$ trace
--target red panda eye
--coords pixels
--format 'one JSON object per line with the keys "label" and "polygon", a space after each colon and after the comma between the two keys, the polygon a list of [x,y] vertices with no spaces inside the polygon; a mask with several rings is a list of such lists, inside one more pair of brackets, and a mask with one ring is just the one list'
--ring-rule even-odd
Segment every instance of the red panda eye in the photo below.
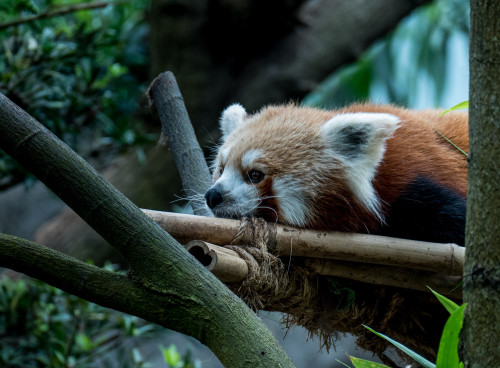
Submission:
{"label": "red panda eye", "polygon": [[249,181],[255,184],[256,183],[260,182],[264,177],[264,173],[260,172],[262,171],[254,170],[252,170],[247,173]]}
{"label": "red panda eye", "polygon": [[219,167],[219,173],[218,171],[219,177],[222,176],[224,169],[222,165]]}

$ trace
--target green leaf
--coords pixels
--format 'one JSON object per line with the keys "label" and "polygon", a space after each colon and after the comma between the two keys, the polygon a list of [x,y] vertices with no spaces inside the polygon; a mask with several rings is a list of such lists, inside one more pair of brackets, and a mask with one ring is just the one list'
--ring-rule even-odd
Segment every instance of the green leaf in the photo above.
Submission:
{"label": "green leaf", "polygon": [[382,364],[366,360],[349,356],[350,359],[355,368],[391,368],[387,366]]}
{"label": "green leaf", "polygon": [[180,355],[175,345],[171,344],[168,348],[164,348],[163,346],[160,346],[160,349],[163,355],[165,361],[169,367],[176,367],[179,365],[180,361]]}
{"label": "green leaf", "polygon": [[451,300],[439,294],[429,287],[428,287],[450,314],[454,313],[455,311],[459,309],[460,306],[455,303]]}
{"label": "green leaf", "polygon": [[54,353],[53,353],[57,360],[59,362],[64,364],[66,359],[65,358],[63,354],[59,351],[54,351]]}
{"label": "green leaf", "polygon": [[140,352],[137,348],[133,348],[132,351],[132,357],[133,361],[136,365],[142,363],[143,363],[143,358]]}
{"label": "green leaf", "polygon": [[436,365],[432,363],[423,357],[419,355],[413,351],[402,344],[376,331],[365,325],[362,325],[366,328],[378,336],[383,338],[388,341],[402,351],[408,355],[417,362],[426,368],[436,368]]}
{"label": "green leaf", "polygon": [[461,363],[459,359],[458,352],[459,335],[463,324],[463,316],[466,304],[461,306],[451,314],[446,323],[443,331],[439,346],[436,364],[436,368],[459,368]]}
{"label": "green leaf", "polygon": [[85,352],[87,352],[91,350],[93,346],[92,345],[91,339],[84,333],[78,333],[76,336],[76,342],[81,349]]}
{"label": "green leaf", "polygon": [[350,366],[349,366],[343,362],[337,359],[336,360],[337,362],[346,367],[350,368]]}
{"label": "green leaf", "polygon": [[444,115],[449,112],[457,110],[469,108],[469,101],[464,101],[444,111],[441,115],[441,116]]}

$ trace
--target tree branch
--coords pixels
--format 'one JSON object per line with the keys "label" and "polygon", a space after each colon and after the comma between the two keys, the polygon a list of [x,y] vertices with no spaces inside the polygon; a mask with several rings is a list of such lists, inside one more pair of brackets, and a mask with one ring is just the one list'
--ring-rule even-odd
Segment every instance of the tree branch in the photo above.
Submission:
{"label": "tree branch", "polygon": [[125,0],[121,1],[109,1],[90,3],[73,4],[56,10],[52,10],[43,12],[36,15],[7,22],[0,24],[0,30],[6,29],[6,28],[22,24],[31,22],[42,19],[45,19],[83,10],[89,10],[101,8],[105,7],[109,5],[119,5],[124,4],[130,2],[130,0]]}
{"label": "tree branch", "polygon": [[183,186],[195,214],[209,217],[209,211],[205,208],[204,194],[211,182],[211,177],[201,148],[197,140],[186,109],[182,95],[172,72],[164,72],[154,79],[148,90],[148,96],[153,114],[161,122],[162,136],[166,142],[173,156],[182,181]]}
{"label": "tree branch", "polygon": [[[24,239],[0,233],[0,266],[12,269],[43,281],[70,293],[104,306],[136,315],[151,321],[158,323],[164,319],[166,315],[159,315],[152,306],[162,298],[159,294],[146,289],[139,283],[133,281],[124,275],[102,269],[93,265],[82,262],[55,250]],[[150,307],[138,311],[136,306],[149,300]],[[153,317],[151,312],[158,315]]]}
{"label": "tree branch", "polygon": [[[192,336],[209,346],[225,366],[238,367],[257,366],[268,367],[293,366],[288,358],[270,332],[247,306],[193,258],[175,240],[152,221],[122,194],[102,177],[79,156],[44,127],[6,97],[0,93],[0,148],[17,160],[43,182],[125,257],[131,268],[130,277],[133,282],[146,288],[148,292],[158,294],[159,300],[149,307],[157,312],[158,319],[165,313],[164,308],[173,308],[175,313],[169,314],[171,328]],[[136,309],[140,311],[142,307],[134,303],[124,311],[138,315]],[[37,277],[37,269],[24,268],[29,276]],[[60,274],[59,278],[71,277],[71,268]],[[122,292],[118,280],[116,284],[110,286],[116,291]],[[99,287],[111,288],[108,283]],[[153,320],[153,313],[146,319]],[[166,323],[160,319],[158,323]]]}

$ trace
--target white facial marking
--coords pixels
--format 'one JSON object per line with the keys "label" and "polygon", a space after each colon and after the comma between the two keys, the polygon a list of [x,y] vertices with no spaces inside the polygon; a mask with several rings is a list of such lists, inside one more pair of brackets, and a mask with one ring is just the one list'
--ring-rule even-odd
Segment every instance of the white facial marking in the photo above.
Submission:
{"label": "white facial marking", "polygon": [[239,104],[235,103],[224,110],[220,119],[220,128],[223,134],[223,140],[239,125],[244,122],[245,118],[247,114],[244,108]]}
{"label": "white facial marking", "polygon": [[225,165],[228,159],[231,148],[232,147],[227,147],[221,150],[221,162],[224,166]]}
{"label": "white facial marking", "polygon": [[262,155],[261,151],[257,149],[252,149],[248,151],[242,156],[241,163],[243,169],[247,170],[251,169],[254,162],[256,160]]}
{"label": "white facial marking", "polygon": [[384,113],[350,113],[335,116],[324,124],[321,129],[321,134],[326,140],[330,151],[335,157],[340,158],[346,170],[348,183],[351,189],[360,202],[383,222],[382,214],[380,214],[381,206],[379,199],[375,192],[372,183],[377,168],[383,157],[385,150],[385,140],[391,136],[398,127],[400,120],[397,116]]}
{"label": "white facial marking", "polygon": [[222,195],[223,201],[220,206],[220,208],[215,207],[213,210],[216,215],[226,215],[239,217],[246,216],[251,216],[255,208],[259,205],[260,201],[257,189],[252,185],[244,181],[239,171],[232,167],[226,167],[221,177],[217,180],[213,186],[218,188]]}
{"label": "white facial marking", "polygon": [[309,217],[310,212],[306,202],[305,192],[299,181],[289,176],[285,176],[280,178],[276,178],[273,182],[273,191],[277,198],[278,206],[281,211],[281,213],[284,218],[280,219],[280,220],[294,226],[305,226]]}

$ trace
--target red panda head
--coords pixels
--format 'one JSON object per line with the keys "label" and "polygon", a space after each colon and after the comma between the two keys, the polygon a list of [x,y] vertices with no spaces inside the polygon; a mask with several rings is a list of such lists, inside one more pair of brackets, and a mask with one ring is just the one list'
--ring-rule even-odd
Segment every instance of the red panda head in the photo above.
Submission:
{"label": "red panda head", "polygon": [[253,115],[248,115],[241,105],[235,104],[228,107],[221,116],[220,125],[223,134],[222,143],[214,163],[214,183],[205,196],[207,204],[215,216],[235,218],[247,217],[262,217],[268,221],[274,221],[293,226],[319,229],[356,230],[360,221],[352,216],[363,214],[375,221],[383,221],[380,209],[380,201],[372,185],[372,180],[384,153],[386,140],[397,128],[399,120],[395,115],[380,113],[352,113],[340,114],[330,111],[298,107],[293,105],[268,107]]}

